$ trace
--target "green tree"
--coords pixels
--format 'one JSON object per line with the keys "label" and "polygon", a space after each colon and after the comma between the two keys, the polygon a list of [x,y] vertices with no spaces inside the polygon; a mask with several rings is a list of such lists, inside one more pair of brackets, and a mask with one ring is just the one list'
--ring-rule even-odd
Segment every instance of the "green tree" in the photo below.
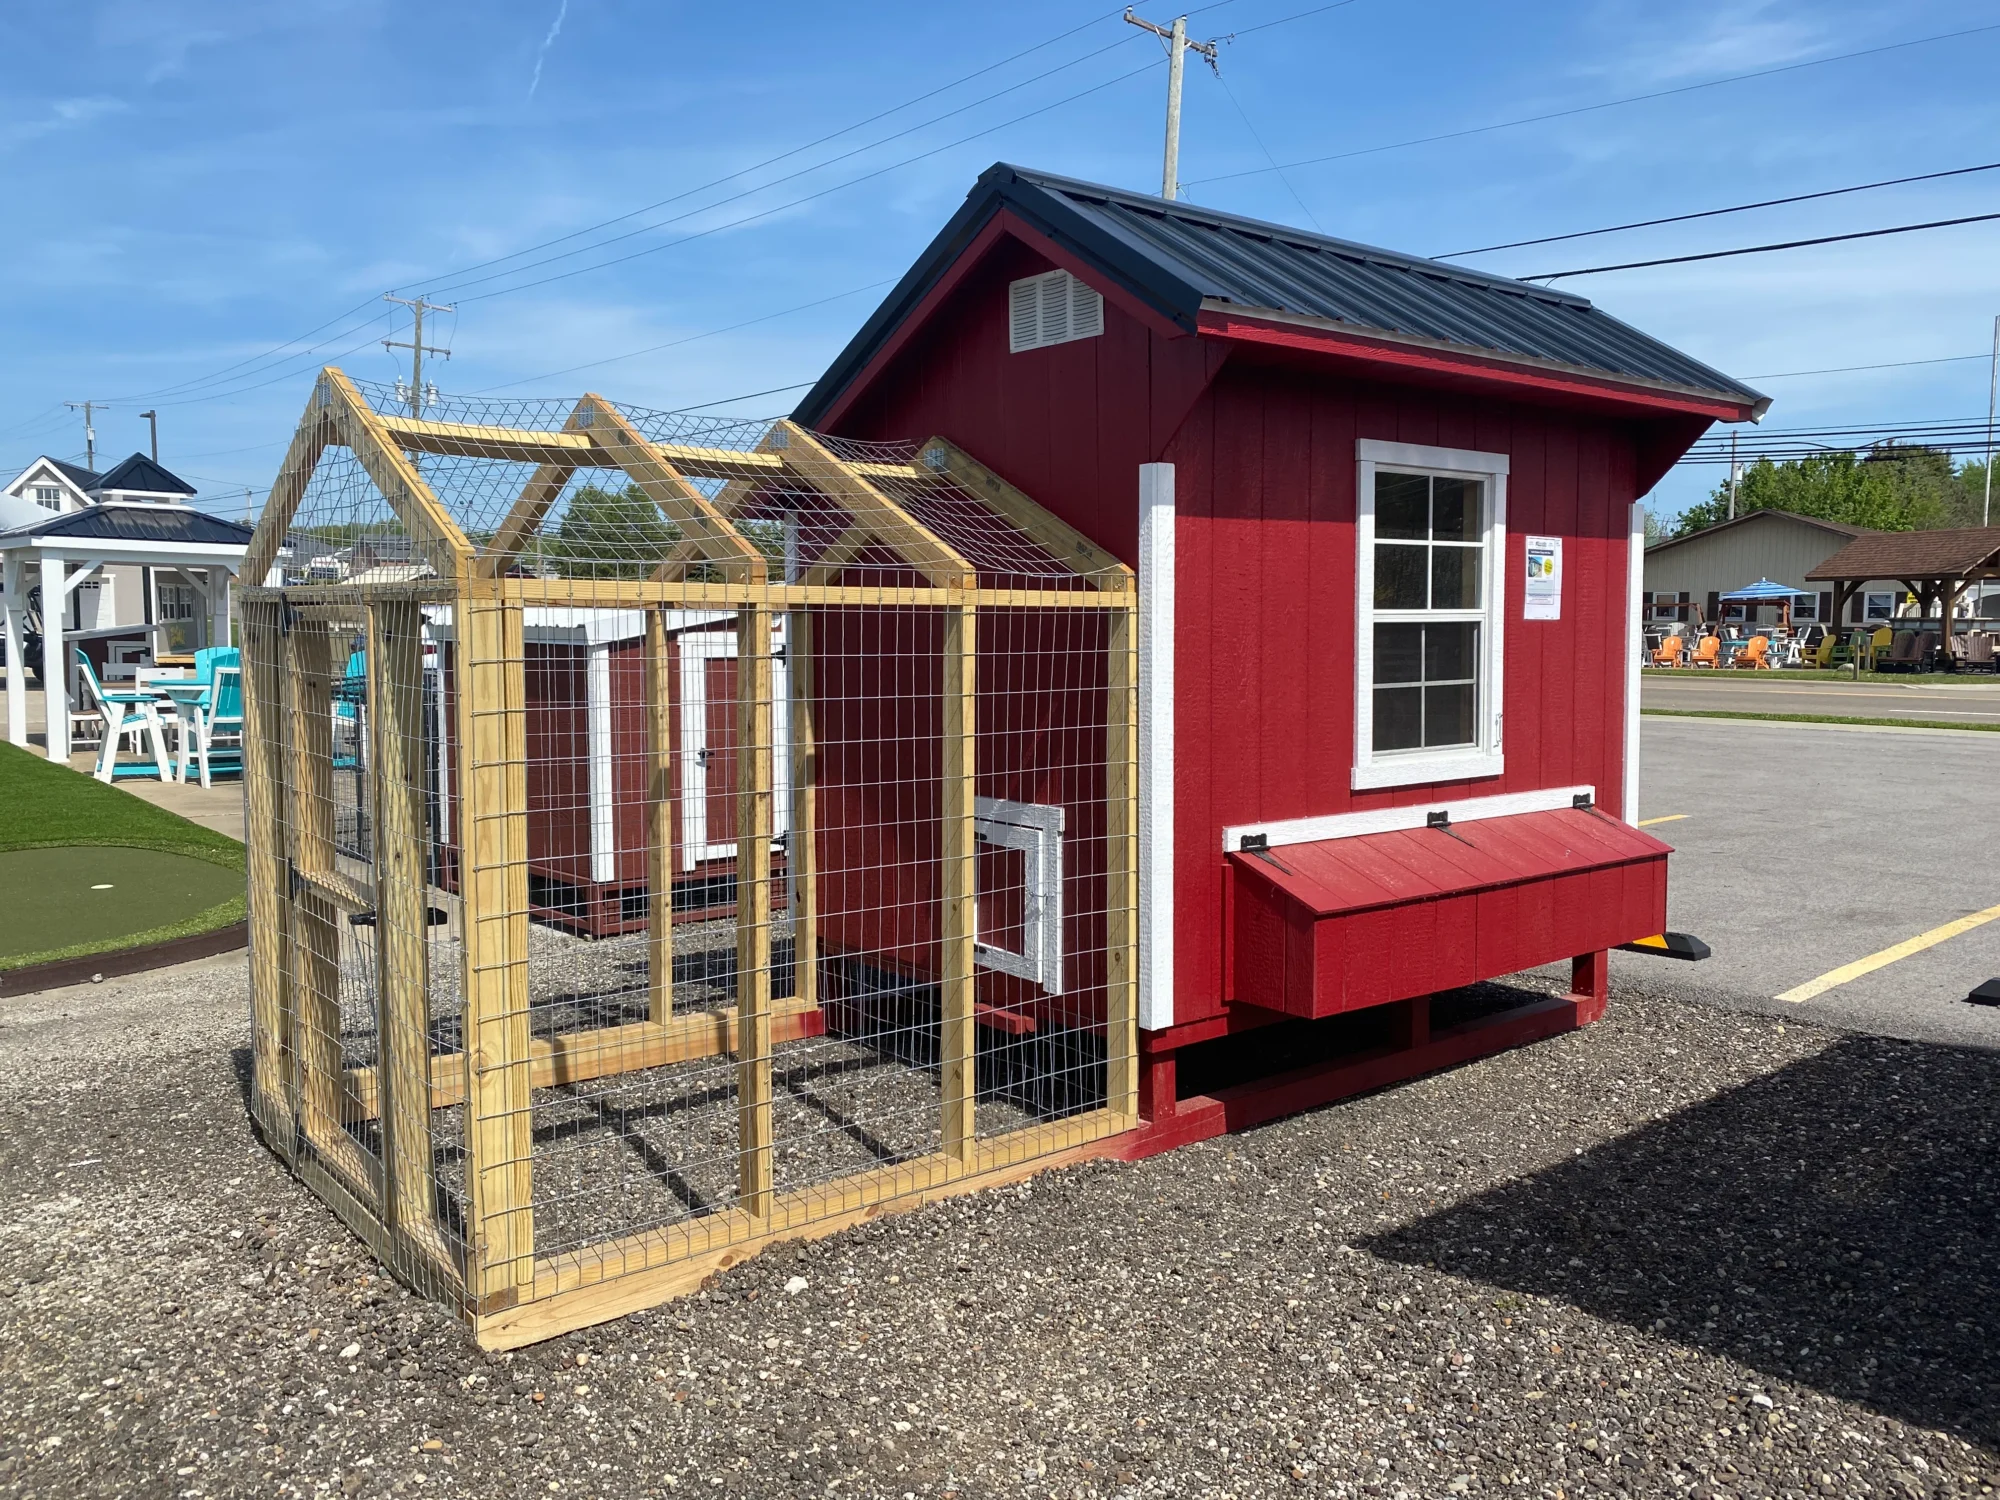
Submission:
{"label": "green tree", "polygon": [[[1947,453],[1922,446],[1883,444],[1865,453],[1833,452],[1777,462],[1762,458],[1745,468],[1738,487],[1737,514],[1759,509],[1779,509],[1876,530],[1911,530],[1979,524],[1974,492]],[[1729,511],[1729,486],[1725,478],[1705,501],[1684,511],[1675,532],[1683,536],[1725,520]]]}
{"label": "green tree", "polygon": [[657,506],[635,486],[612,492],[591,483],[572,493],[560,524],[540,547],[541,556],[566,578],[645,578],[680,538],[680,531],[661,514]]}

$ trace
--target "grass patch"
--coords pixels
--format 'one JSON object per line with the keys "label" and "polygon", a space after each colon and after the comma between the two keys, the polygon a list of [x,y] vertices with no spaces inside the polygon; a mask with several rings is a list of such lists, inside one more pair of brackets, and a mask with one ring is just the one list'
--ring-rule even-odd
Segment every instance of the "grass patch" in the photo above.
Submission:
{"label": "grass patch", "polygon": [[1989,724],[1927,719],[1749,712],[1741,711],[1641,708],[1642,715],[1681,718],[1723,719],[1825,724],[1870,727],[1888,727],[2000,733],[2000,724]]}
{"label": "grass patch", "polygon": [[[239,872],[245,868],[245,850],[238,842],[70,768],[11,745],[0,743],[0,850],[88,846],[120,846],[152,849],[187,856]],[[239,895],[180,921],[114,939],[69,945],[0,958],[0,971],[146,945],[214,930],[244,920],[246,897]]]}

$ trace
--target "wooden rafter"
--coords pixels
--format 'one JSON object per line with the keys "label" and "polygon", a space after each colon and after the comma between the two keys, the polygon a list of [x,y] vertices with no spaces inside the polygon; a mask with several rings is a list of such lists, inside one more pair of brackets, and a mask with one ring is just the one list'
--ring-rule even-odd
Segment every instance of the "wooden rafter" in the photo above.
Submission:
{"label": "wooden rafter", "polygon": [[251,585],[261,585],[276,559],[320,456],[334,435],[324,384],[319,384],[297,428],[243,560],[240,580]]}
{"label": "wooden rafter", "polygon": [[617,408],[596,395],[586,395],[579,407],[579,421],[587,417],[591,436],[601,454],[624,472],[702,552],[703,557],[755,582],[767,578],[766,558],[744,538],[688,480],[660,448],[644,437]]}
{"label": "wooden rafter", "polygon": [[471,558],[472,548],[465,536],[349,378],[337,368],[327,367],[323,373],[337,430],[392,509],[414,535],[439,547],[448,563],[437,571],[456,577]]}
{"label": "wooden rafter", "polygon": [[788,419],[774,425],[787,441],[781,450],[786,467],[841,505],[861,526],[933,584],[943,587],[976,588],[978,575],[967,560],[882,491],[861,468],[838,459],[815,435]]}
{"label": "wooden rafter", "polygon": [[1064,522],[948,440],[938,435],[925,443],[920,451],[920,468],[948,478],[962,490],[971,495],[1097,588],[1115,591],[1128,590],[1134,586],[1133,571],[1079,531]]}

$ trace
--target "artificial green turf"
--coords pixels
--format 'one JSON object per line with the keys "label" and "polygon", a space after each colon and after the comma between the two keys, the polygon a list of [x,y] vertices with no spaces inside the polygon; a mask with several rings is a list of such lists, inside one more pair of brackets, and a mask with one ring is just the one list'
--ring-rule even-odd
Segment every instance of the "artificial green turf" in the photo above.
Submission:
{"label": "artificial green turf", "polygon": [[129,945],[134,935],[183,924],[242,895],[243,877],[238,871],[181,854],[152,849],[112,846],[72,846],[0,851],[0,907],[9,919],[0,926],[0,962],[48,951],[52,934],[68,940],[63,946]]}
{"label": "artificial green turf", "polygon": [[1838,725],[1960,730],[1975,732],[2000,732],[2000,724],[1974,723],[1941,720],[1801,714],[1654,708],[1642,708],[1643,715],[1679,718],[1700,718],[1831,724]]}
{"label": "artificial green turf", "polygon": [[[214,930],[242,920],[246,905],[241,883],[245,852],[238,842],[148,803],[131,794],[14,746],[0,743],[0,851],[110,846],[163,851],[237,873],[234,893],[194,913],[114,938],[52,928],[41,934],[44,945],[34,951],[0,954],[0,971],[154,943]],[[109,868],[117,857],[108,853],[101,856]]]}

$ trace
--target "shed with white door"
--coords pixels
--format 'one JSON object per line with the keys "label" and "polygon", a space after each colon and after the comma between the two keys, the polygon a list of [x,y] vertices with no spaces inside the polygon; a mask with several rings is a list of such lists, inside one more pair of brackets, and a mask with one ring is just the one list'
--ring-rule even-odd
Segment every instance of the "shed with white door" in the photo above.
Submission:
{"label": "shed with white door", "polygon": [[[1004,164],[993,168],[802,403],[796,420],[851,439],[940,431],[1137,572],[1141,594],[1141,1079],[1148,1151],[1589,1022],[1605,1005],[1608,949],[1664,925],[1666,847],[1636,827],[1641,497],[1711,424],[1760,417],[1766,397],[1608,315],[1581,295]],[[1540,1002],[1468,987],[1554,961],[1572,962],[1570,994]]]}

